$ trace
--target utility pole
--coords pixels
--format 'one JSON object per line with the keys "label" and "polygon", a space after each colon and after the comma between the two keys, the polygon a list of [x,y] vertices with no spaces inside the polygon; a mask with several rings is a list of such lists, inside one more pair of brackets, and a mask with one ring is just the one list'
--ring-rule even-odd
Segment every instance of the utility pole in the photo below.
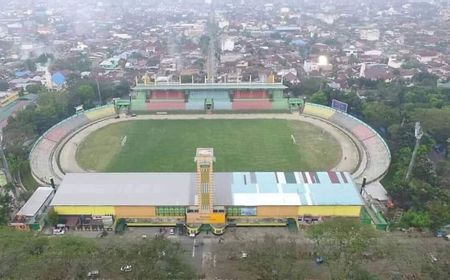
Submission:
{"label": "utility pole", "polygon": [[412,173],[412,171],[414,167],[415,161],[417,154],[418,149],[420,145],[420,141],[423,135],[423,132],[421,127],[420,122],[416,122],[415,127],[415,136],[416,140],[414,148],[409,165],[405,179],[406,183],[407,182],[410,180]]}
{"label": "utility pole", "polygon": [[99,106],[102,106],[102,101],[100,89],[98,79],[98,73],[96,76],[96,83],[98,92],[99,102]]}

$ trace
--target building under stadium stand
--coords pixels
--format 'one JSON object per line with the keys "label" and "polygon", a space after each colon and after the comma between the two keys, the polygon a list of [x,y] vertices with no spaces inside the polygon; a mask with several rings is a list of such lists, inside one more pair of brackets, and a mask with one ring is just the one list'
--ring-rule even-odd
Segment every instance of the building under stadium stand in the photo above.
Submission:
{"label": "building under stadium stand", "polygon": [[240,111],[266,111],[296,109],[304,102],[296,98],[284,98],[283,91],[287,87],[280,83],[252,83],[250,82],[240,83],[152,83],[148,82],[142,83],[137,82],[130,97],[130,104],[131,110],[135,112],[156,111],[202,111],[206,110],[215,111],[225,111],[229,110]]}
{"label": "building under stadium stand", "polygon": [[90,221],[105,219],[106,215],[115,219],[124,218],[129,225],[154,225],[159,224],[172,225],[181,224],[186,225],[190,232],[197,233],[202,225],[209,225],[215,233],[222,233],[226,226],[231,224],[244,225],[272,224],[276,221],[285,224],[288,217],[297,221],[312,220],[334,216],[359,217],[364,203],[349,173],[345,172],[251,172],[213,173],[214,156],[212,148],[198,148],[195,159],[197,167],[197,173],[76,173],[66,174],[51,203],[57,213],[70,221],[74,227],[88,225]]}

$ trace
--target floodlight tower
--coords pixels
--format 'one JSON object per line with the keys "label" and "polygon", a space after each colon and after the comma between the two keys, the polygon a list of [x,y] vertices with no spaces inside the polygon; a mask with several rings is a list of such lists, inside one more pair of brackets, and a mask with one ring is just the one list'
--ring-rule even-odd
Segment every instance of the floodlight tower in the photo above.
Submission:
{"label": "floodlight tower", "polygon": [[421,127],[420,122],[416,122],[415,125],[415,136],[416,140],[414,149],[412,155],[407,172],[405,179],[405,180],[407,183],[410,179],[415,162],[415,161],[417,154],[418,149],[420,145],[420,141],[423,135],[423,132]]}

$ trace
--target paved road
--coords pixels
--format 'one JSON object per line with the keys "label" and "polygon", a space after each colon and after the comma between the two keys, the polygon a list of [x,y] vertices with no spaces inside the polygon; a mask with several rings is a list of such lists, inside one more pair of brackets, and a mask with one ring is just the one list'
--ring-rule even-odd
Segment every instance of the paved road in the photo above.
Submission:
{"label": "paved road", "polygon": [[2,128],[6,126],[8,118],[15,113],[23,109],[29,104],[33,102],[39,97],[35,94],[29,94],[25,96],[23,100],[17,100],[3,107],[0,107],[0,127]]}

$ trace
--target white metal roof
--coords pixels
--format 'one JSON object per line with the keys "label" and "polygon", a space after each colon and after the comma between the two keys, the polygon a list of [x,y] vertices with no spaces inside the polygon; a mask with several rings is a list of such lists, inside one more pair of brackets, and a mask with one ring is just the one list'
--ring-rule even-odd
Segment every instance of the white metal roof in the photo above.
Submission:
{"label": "white metal roof", "polygon": [[68,173],[64,177],[62,182],[59,187],[51,204],[52,206],[61,205],[72,205],[85,206],[94,205],[99,206],[138,205],[165,205],[169,206],[174,205],[189,205],[193,203],[194,191],[194,173]]}
{"label": "white metal roof", "polygon": [[53,192],[53,188],[49,187],[38,187],[36,190],[25,204],[19,211],[17,214],[19,216],[35,216],[36,214],[43,205],[45,202]]}

